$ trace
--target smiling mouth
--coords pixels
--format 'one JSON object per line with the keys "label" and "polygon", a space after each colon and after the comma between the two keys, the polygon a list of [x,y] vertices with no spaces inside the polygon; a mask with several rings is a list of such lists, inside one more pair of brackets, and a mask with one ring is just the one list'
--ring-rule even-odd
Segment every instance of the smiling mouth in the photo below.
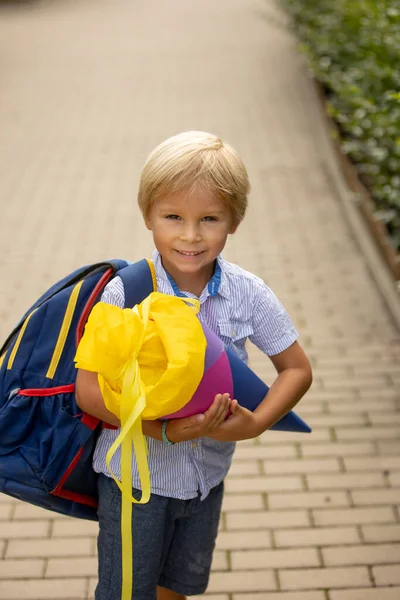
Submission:
{"label": "smiling mouth", "polygon": [[175,250],[181,255],[190,257],[193,256],[197,256],[203,253],[203,251],[195,252],[190,252]]}

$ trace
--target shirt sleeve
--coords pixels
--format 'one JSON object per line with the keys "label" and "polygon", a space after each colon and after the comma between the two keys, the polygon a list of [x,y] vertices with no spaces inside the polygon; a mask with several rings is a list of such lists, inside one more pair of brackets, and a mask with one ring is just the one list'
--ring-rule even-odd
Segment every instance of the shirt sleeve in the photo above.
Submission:
{"label": "shirt sleeve", "polygon": [[261,283],[258,297],[256,298],[254,307],[252,320],[253,332],[249,337],[250,341],[266,354],[272,356],[284,351],[292,345],[298,338],[298,334],[286,310],[272,291],[265,283]]}
{"label": "shirt sleeve", "polygon": [[125,296],[124,287],[121,277],[117,276],[108,283],[104,289],[103,293],[100,300],[102,302],[114,305],[120,308],[125,308]]}

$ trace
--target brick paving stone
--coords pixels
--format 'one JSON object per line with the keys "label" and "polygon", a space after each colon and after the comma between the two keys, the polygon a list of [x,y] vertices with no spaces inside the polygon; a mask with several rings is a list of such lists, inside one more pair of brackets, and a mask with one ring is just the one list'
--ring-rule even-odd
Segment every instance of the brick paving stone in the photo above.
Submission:
{"label": "brick paving stone", "polygon": [[226,519],[228,530],[270,528],[289,528],[306,526],[310,524],[308,513],[304,510],[287,510],[285,511],[263,511],[228,513]]}
{"label": "brick paving stone", "polygon": [[365,414],[347,413],[344,415],[338,414],[330,415],[332,414],[316,415],[312,417],[313,428],[317,429],[321,427],[347,427],[362,426],[367,424],[367,419]]}
{"label": "brick paving stone", "polygon": [[61,600],[69,600],[77,598],[85,598],[87,585],[87,580],[84,578],[77,578],[73,579],[68,579],[67,585],[65,579],[49,580],[40,579],[20,580],[2,580],[0,583],[0,597],[4,600]]}
{"label": "brick paving stone", "polygon": [[393,505],[400,502],[400,488],[390,488],[392,489],[372,490],[353,490],[351,494],[354,505],[384,505],[389,504]]}
{"label": "brick paving stone", "polygon": [[389,481],[392,486],[396,486],[400,487],[400,472],[398,471],[396,472],[391,472],[389,475]]}
{"label": "brick paving stone", "polygon": [[98,523],[91,521],[76,520],[74,521],[70,519],[66,520],[60,520],[56,519],[53,523],[51,537],[58,538],[64,538],[71,537],[75,538],[93,536],[97,536],[98,532]]}
{"label": "brick paving stone", "polygon": [[41,559],[37,559],[27,560],[22,559],[18,560],[10,560],[0,561],[0,579],[21,579],[38,578],[42,577],[45,569],[45,560]]}
{"label": "brick paving stone", "polygon": [[271,509],[296,508],[307,508],[326,507],[326,508],[342,506],[349,506],[349,499],[346,492],[340,491],[331,491],[327,492],[299,492],[277,493],[272,493],[268,494],[268,505]]}
{"label": "brick paving stone", "polygon": [[[396,402],[395,398],[391,399],[380,399],[379,406],[376,402],[376,400],[368,400],[361,397],[356,400],[354,400],[349,404],[340,403],[333,401],[327,403],[327,407],[330,413],[339,414],[350,414],[354,413],[358,414],[362,413],[368,415],[370,422],[374,424],[378,424],[378,420],[380,417],[393,416],[396,409]],[[381,414],[383,412],[386,414]]]}
{"label": "brick paving stone", "polygon": [[400,424],[400,413],[395,414],[393,410],[388,409],[385,414],[381,414],[368,411],[368,417],[369,421],[373,426],[378,425],[387,425]]}
{"label": "brick paving stone", "polygon": [[376,544],[372,545],[363,545],[328,548],[322,548],[322,552],[323,562],[325,566],[356,565],[372,565],[377,564],[400,563],[400,544]]}
{"label": "brick paving stone", "polygon": [[309,460],[304,459],[277,461],[267,460],[263,461],[264,472],[267,474],[282,474],[286,473],[290,474],[295,473],[315,473],[313,472],[326,473],[337,472],[341,469],[338,460],[334,458]]}
{"label": "brick paving stone", "polygon": [[391,440],[393,441],[387,441],[389,442],[383,441],[384,442],[378,441],[377,444],[378,452],[383,455],[397,454],[400,453],[400,441],[395,442],[397,441]]}
{"label": "brick paving stone", "polygon": [[263,570],[241,571],[237,570],[229,573],[215,572],[211,574],[208,590],[210,593],[231,592],[237,592],[242,591],[247,592],[252,591],[256,592],[264,590],[276,590],[276,582],[273,572],[262,569]]}
{"label": "brick paving stone", "polygon": [[291,547],[333,545],[339,545],[357,543],[361,541],[358,533],[356,527],[336,527],[332,528],[313,528],[286,530],[278,530],[274,531],[274,535],[277,547]]}
{"label": "brick paving stone", "polygon": [[344,457],[344,464],[346,471],[362,471],[369,470],[367,471],[380,470],[400,470],[400,460],[395,456],[380,456],[371,457],[368,461],[359,457]]}
{"label": "brick paving stone", "polygon": [[63,578],[76,577],[97,576],[97,558],[93,557],[74,557],[70,558],[69,557],[57,558],[49,558],[45,572],[45,578]]}
{"label": "brick paving stone", "polygon": [[[399,380],[400,339],[344,217],[335,182],[334,157],[311,82],[281,10],[274,0],[205,0],[198,4],[177,0],[149,3],[44,0],[34,3],[4,3],[0,5],[0,68],[4,82],[0,107],[2,142],[0,149],[0,245],[2,289],[0,300],[0,335],[2,339],[28,306],[46,287],[75,267],[113,255],[136,260],[151,253],[152,241],[143,224],[135,200],[140,170],[149,151],[167,135],[193,128],[215,131],[238,148],[248,168],[252,186],[248,215],[233,239],[228,241],[225,256],[265,279],[290,311],[315,370],[315,384],[296,409],[314,427],[311,436],[271,431],[240,443],[229,475],[208,600],[398,600],[400,589],[395,569],[400,538],[399,512],[400,466]],[[0,494],[0,600],[80,600],[93,597],[96,584],[96,523],[71,520]],[[272,364],[253,347],[248,348],[253,369],[270,384],[275,376]],[[285,590],[278,590],[274,569],[278,569]],[[367,569],[371,568],[378,587],[372,588]],[[314,561],[324,558],[326,568],[316,568]]]}
{"label": "brick paving stone", "polygon": [[11,518],[12,513],[14,509],[14,504],[8,503],[1,503],[0,506],[0,521],[7,520]]}
{"label": "brick paving stone", "polygon": [[[315,430],[311,435],[300,433],[294,433],[277,431],[265,432],[260,436],[260,440],[261,444],[284,444],[291,443],[314,444],[321,441],[325,442],[328,441],[333,441],[331,430],[328,428],[323,428]],[[301,415],[300,406],[297,412]]]}
{"label": "brick paving stone", "polygon": [[400,587],[390,588],[378,587],[380,588],[366,588],[351,590],[333,590],[329,592],[329,600],[398,600],[400,597]]}
{"label": "brick paving stone", "polygon": [[377,451],[372,442],[363,442],[359,443],[355,442],[346,443],[330,442],[331,443],[317,444],[312,444],[304,445],[300,444],[302,456],[306,458],[311,457],[316,457],[321,456],[325,457],[330,456],[351,456],[358,455],[362,456],[374,454]]}
{"label": "brick paving stone", "polygon": [[264,502],[263,498],[261,494],[225,494],[224,497],[222,510],[227,512],[230,511],[255,510],[261,510],[264,506]]}
{"label": "brick paving stone", "polygon": [[15,506],[16,505],[20,502],[19,501],[3,493],[0,493],[0,505],[5,504],[11,504]]}
{"label": "brick paving stone", "polygon": [[[229,600],[229,596],[226,594],[207,594],[206,596],[207,600]],[[204,595],[200,596],[193,596],[191,597],[195,600],[199,600],[202,598],[204,598]]]}
{"label": "brick paving stone", "polygon": [[372,571],[374,579],[377,585],[400,585],[400,572],[399,565],[398,563],[394,565],[382,565],[373,567]]}
{"label": "brick paving stone", "polygon": [[29,538],[34,538],[47,537],[50,530],[50,521],[43,521],[21,522],[14,521],[12,522],[6,522],[1,524],[0,536],[6,539]]}
{"label": "brick paving stone", "polygon": [[263,531],[226,531],[219,533],[216,544],[216,548],[223,550],[244,549],[267,548],[271,548],[271,537],[269,531],[261,530]]}
{"label": "brick paving stone", "polygon": [[381,542],[400,541],[400,525],[396,524],[380,525],[375,524],[373,525],[363,525],[361,529],[364,540],[368,543],[376,543]]}
{"label": "brick paving stone", "polygon": [[49,556],[59,557],[78,556],[88,556],[93,555],[94,544],[92,539],[84,538],[79,538],[79,544],[74,538],[59,538],[50,540],[49,539],[25,540],[11,540],[8,545],[6,556],[12,558],[46,557]]}
{"label": "brick paving stone", "polygon": [[368,571],[366,567],[350,567],[346,568],[304,569],[279,570],[279,578],[281,589],[307,589],[355,587],[368,586],[370,583]]}
{"label": "brick paving stone", "polygon": [[212,571],[225,571],[229,569],[228,558],[227,552],[223,551],[216,550],[213,555],[212,567]]}
{"label": "brick paving stone", "polygon": [[[23,502],[19,502],[15,507],[15,511],[13,516],[13,520],[21,520],[25,521],[38,520],[42,521],[54,518],[54,513],[36,506]],[[57,514],[57,519],[65,518],[70,523],[70,519],[59,514]]]}
{"label": "brick paving stone", "polygon": [[89,582],[88,595],[89,600],[93,600],[94,599],[95,591],[98,581],[98,577],[91,577],[93,578],[89,578]]}
{"label": "brick paving stone", "polygon": [[373,427],[356,429],[352,428],[337,430],[337,438],[339,441],[352,440],[359,440],[363,439],[368,440],[382,440],[393,439],[397,440],[400,439],[400,433],[399,428],[394,426],[395,427]]}
{"label": "brick paving stone", "polygon": [[239,476],[243,475],[247,476],[254,475],[258,475],[262,474],[261,466],[257,461],[252,460],[250,461],[235,461],[232,465],[230,472],[231,477]]}
{"label": "brick paving stone", "polygon": [[325,600],[326,598],[324,592],[320,591],[309,591],[304,592],[269,592],[246,594],[233,594],[232,600]]}
{"label": "brick paving stone", "polygon": [[379,507],[357,508],[354,507],[341,509],[337,508],[330,510],[320,509],[313,509],[313,515],[314,521],[317,526],[344,525],[370,523],[388,523],[395,522],[395,515],[391,507]]}
{"label": "brick paving stone", "polygon": [[302,490],[303,486],[302,479],[298,476],[274,477],[253,477],[255,476],[247,478],[229,478],[226,483],[226,491],[230,493],[251,491],[258,492],[265,492],[273,490],[279,491],[288,490]]}
{"label": "brick paving stone", "polygon": [[235,450],[235,462],[251,459],[276,459],[285,460],[288,458],[295,458],[297,455],[297,451],[295,445],[277,446],[270,446],[272,445],[265,446],[257,445],[259,446],[245,447],[240,447]]}
{"label": "brick paving stone", "polygon": [[356,488],[383,487],[385,481],[382,473],[376,472],[372,472],[370,473],[355,473],[320,475],[307,475],[307,481],[310,490],[327,489],[347,489]]}
{"label": "brick paving stone", "polygon": [[231,563],[233,570],[250,570],[263,568],[268,569],[304,567],[316,567],[321,565],[317,550],[313,548],[307,548],[299,552],[298,549],[294,550],[280,550],[276,549],[272,550],[244,551],[233,551],[231,554]]}

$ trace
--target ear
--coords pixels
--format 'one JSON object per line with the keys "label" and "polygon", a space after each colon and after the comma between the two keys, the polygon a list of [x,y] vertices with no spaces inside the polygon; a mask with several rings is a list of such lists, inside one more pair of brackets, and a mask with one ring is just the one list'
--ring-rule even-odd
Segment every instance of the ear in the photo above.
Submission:
{"label": "ear", "polygon": [[234,234],[236,231],[239,225],[240,224],[234,224],[236,225],[232,225],[229,231],[229,234]]}
{"label": "ear", "polygon": [[148,230],[152,231],[152,224],[151,219],[148,214],[144,219],[145,223],[146,226]]}

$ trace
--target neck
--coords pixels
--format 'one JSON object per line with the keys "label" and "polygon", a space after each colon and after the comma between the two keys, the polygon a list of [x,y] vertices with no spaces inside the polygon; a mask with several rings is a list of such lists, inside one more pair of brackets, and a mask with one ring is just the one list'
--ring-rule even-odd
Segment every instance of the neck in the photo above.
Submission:
{"label": "neck", "polygon": [[206,286],[214,274],[215,266],[215,262],[209,265],[201,271],[197,273],[189,274],[177,272],[172,268],[168,268],[168,265],[163,265],[168,274],[170,275],[178,287],[182,291],[189,292],[199,297]]}

